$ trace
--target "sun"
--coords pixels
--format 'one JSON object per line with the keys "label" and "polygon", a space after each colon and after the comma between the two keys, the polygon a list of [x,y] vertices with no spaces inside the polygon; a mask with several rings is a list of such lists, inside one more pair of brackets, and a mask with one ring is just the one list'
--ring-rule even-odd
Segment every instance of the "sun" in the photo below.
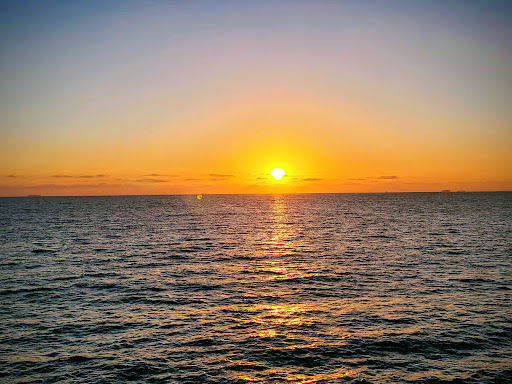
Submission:
{"label": "sun", "polygon": [[270,173],[274,179],[279,180],[281,180],[284,175],[285,175],[285,171],[283,169],[279,168],[274,168]]}

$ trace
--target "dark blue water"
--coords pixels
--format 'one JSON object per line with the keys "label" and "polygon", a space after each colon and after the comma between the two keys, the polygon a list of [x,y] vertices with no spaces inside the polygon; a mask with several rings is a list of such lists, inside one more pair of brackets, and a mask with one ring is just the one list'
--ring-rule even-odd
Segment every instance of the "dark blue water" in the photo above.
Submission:
{"label": "dark blue water", "polygon": [[413,194],[358,194],[255,196],[206,196],[200,201],[193,196],[0,198],[0,381],[8,383],[126,383],[243,383],[247,382],[328,383],[503,383],[512,378],[512,193],[421,193]]}

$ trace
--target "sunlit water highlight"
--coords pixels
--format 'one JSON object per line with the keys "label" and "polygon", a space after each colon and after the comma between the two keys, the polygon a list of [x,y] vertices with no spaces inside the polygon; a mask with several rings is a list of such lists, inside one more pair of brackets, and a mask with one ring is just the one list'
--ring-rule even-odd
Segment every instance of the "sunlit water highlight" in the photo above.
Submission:
{"label": "sunlit water highlight", "polygon": [[366,382],[377,383],[505,383],[512,375],[511,253],[512,193],[431,193],[427,194],[372,194],[253,196],[190,196],[27,198],[0,198],[0,381],[17,383],[122,383],[126,382],[177,383],[285,382],[296,383]]}

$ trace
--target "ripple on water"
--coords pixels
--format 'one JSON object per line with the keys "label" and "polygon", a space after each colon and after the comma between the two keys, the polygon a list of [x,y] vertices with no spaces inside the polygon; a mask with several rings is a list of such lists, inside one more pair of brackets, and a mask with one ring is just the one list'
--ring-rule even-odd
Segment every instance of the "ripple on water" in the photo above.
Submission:
{"label": "ripple on water", "polygon": [[259,382],[322,383],[503,383],[512,376],[511,275],[510,263],[512,204],[511,193],[476,193],[454,194],[449,198],[428,194],[235,196],[204,195],[202,200],[186,196],[49,198],[41,199],[0,199],[0,209],[5,214],[0,227],[0,243],[3,258],[0,264],[0,381],[18,383],[36,382],[103,383],[147,382],[160,383],[242,383]]}

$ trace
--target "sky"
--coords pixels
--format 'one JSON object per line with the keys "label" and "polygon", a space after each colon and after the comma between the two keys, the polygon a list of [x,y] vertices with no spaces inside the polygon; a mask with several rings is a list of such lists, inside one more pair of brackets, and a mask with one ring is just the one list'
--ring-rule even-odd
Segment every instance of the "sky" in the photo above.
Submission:
{"label": "sky", "polygon": [[[512,190],[512,2],[495,1],[117,1],[12,1],[0,1],[0,196],[49,195],[195,194],[204,193],[392,192],[456,190]],[[287,173],[279,182],[268,173],[278,166]]]}

